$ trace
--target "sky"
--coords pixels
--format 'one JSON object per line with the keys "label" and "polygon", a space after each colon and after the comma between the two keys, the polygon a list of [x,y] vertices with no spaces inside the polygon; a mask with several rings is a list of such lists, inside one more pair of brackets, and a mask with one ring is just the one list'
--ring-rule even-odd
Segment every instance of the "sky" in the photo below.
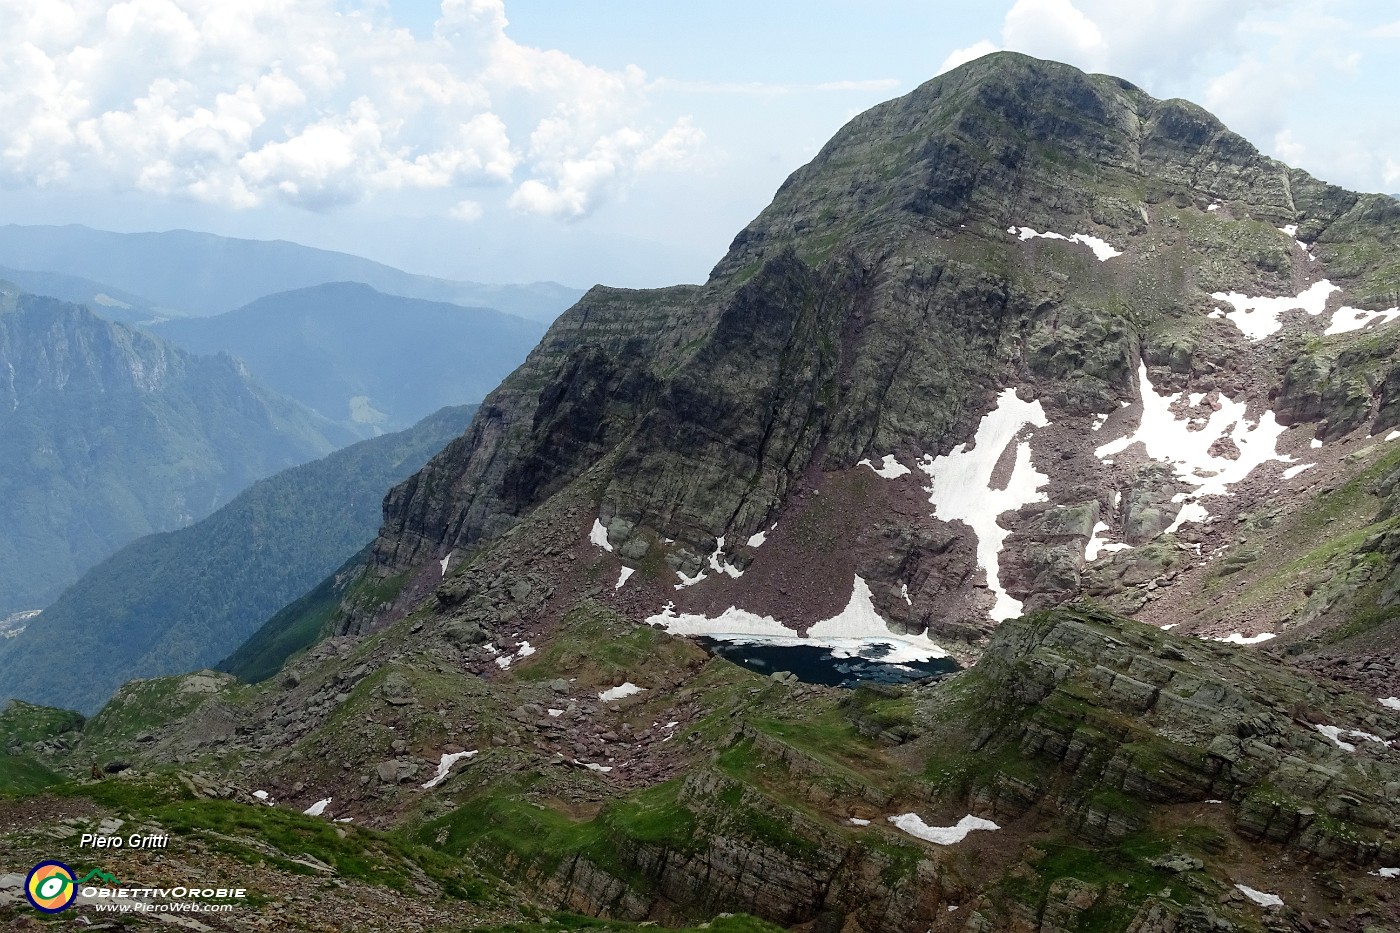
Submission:
{"label": "sky", "polygon": [[0,0],[0,223],[78,223],[121,232],[181,228],[344,250],[419,273],[488,282],[553,281],[639,287],[703,281],[736,233],[767,204],[776,188],[852,116],[971,58],[1003,47],[1127,78],[1159,98],[1184,97],[1207,107],[1266,153],[1349,189],[1400,192],[1400,3],[1353,0],[959,0],[709,0],[703,5],[621,0]]}

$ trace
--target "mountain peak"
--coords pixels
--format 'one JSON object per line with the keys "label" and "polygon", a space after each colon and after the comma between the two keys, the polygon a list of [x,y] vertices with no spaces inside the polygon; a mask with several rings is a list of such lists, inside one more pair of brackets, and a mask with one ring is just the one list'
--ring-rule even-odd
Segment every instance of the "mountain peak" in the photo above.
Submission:
{"label": "mountain peak", "polygon": [[[776,248],[795,245],[808,261],[820,261],[842,248],[864,248],[878,241],[945,236],[971,223],[986,222],[990,230],[1068,217],[1130,232],[1141,227],[1139,203],[1186,189],[1194,197],[1237,197],[1267,175],[1282,178],[1286,171],[1199,106],[1178,100],[1158,101],[1127,81],[1012,52],[1000,52],[969,62],[855,117],[807,164],[787,178],[770,205],[738,235],[712,275],[726,278],[750,269]],[[1293,207],[1282,196],[1270,210],[1291,216]]]}

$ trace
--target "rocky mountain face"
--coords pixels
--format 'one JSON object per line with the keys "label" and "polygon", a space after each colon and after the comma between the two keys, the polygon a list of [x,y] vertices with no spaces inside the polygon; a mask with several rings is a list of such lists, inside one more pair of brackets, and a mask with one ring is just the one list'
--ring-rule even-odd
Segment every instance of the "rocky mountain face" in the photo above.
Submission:
{"label": "rocky mountain face", "polygon": [[80,573],[139,535],[175,528],[205,516],[254,481],[273,472],[325,454],[349,441],[352,436],[297,404],[257,386],[231,357],[196,357],[126,326],[101,320],[83,307],[9,290],[0,300],[0,446],[6,465],[0,477],[0,613],[41,608]]}
{"label": "rocky mountain face", "polygon": [[[593,288],[483,404],[467,432],[384,498],[384,526],[365,561],[280,617],[287,629],[317,623],[324,637],[259,688],[211,672],[129,684],[82,730],[30,730],[11,757],[60,771],[95,759],[132,765],[128,796],[100,811],[219,832],[218,805],[263,800],[355,825],[357,846],[385,838],[450,856],[459,870],[541,908],[679,925],[738,910],[804,933],[1380,930],[1398,928],[1400,742],[1395,515],[1400,465],[1396,304],[1400,302],[1400,203],[1334,188],[1264,156],[1201,109],[1061,65],[1003,52],[966,65],[852,120],[736,239],[705,285],[646,291]],[[952,654],[965,669],[941,680],[844,690],[746,670],[704,650],[696,633],[859,655],[875,640],[918,657]],[[457,896],[423,851],[405,848],[426,900]],[[350,877],[356,860],[327,854],[327,885]],[[189,780],[182,806],[169,803],[171,771]],[[484,903],[462,895],[464,916],[485,917]]]}

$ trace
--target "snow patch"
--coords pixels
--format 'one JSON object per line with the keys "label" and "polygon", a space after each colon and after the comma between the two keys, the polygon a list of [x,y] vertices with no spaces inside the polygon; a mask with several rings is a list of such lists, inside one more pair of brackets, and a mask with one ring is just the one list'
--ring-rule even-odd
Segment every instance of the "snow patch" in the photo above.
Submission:
{"label": "snow patch", "polygon": [[1205,208],[1209,212],[1215,212],[1221,210],[1221,204],[1218,202],[1214,202],[1209,205]]}
{"label": "snow patch", "polygon": [[269,806],[275,805],[275,801],[270,797],[269,792],[262,790],[255,790],[251,795],[261,802]]}
{"label": "snow patch", "polygon": [[[1144,362],[1139,363],[1139,381],[1142,411],[1139,424],[1134,432],[1097,448],[1094,453],[1103,463],[1136,443],[1142,443],[1151,458],[1172,465],[1178,479],[1197,488],[1189,499],[1230,494],[1228,487],[1243,480],[1258,466],[1269,461],[1292,463],[1295,458],[1277,452],[1277,440],[1286,429],[1278,423],[1273,411],[1265,411],[1251,427],[1246,404],[1234,402],[1222,393],[1217,408],[1211,412],[1199,430],[1192,430],[1193,418],[1178,419],[1170,409],[1181,397],[1181,393],[1164,396],[1156,392]],[[1166,533],[1172,532],[1188,521],[1203,522],[1209,513],[1197,503],[1188,501]],[[1235,460],[1214,456],[1209,450],[1224,437],[1232,441],[1240,456]]]}
{"label": "snow patch", "polygon": [[1400,712],[1400,697],[1390,697],[1388,698],[1379,698],[1378,701],[1382,706],[1395,711]]}
{"label": "snow patch", "polygon": [[1109,416],[1108,414],[1095,414],[1094,422],[1091,427],[1091,431],[1096,432],[1102,428],[1106,422]]}
{"label": "snow patch", "polygon": [[849,818],[849,823],[856,826],[868,826],[872,823],[870,820],[853,817]]}
{"label": "snow patch", "polygon": [[1284,907],[1284,901],[1277,895],[1262,892],[1242,884],[1236,884],[1235,887],[1250,900],[1263,907]]}
{"label": "snow patch", "polygon": [[1238,292],[1216,292],[1210,297],[1230,304],[1234,310],[1224,314],[1248,339],[1256,341],[1273,334],[1282,328],[1280,316],[1290,310],[1301,309],[1313,316],[1321,314],[1331,293],[1341,289],[1325,279],[1315,283],[1296,296],[1264,297],[1250,297]]}
{"label": "snow patch", "polygon": [[879,476],[886,479],[895,479],[913,472],[909,468],[898,461],[894,455],[890,454],[882,457],[882,467],[876,467],[868,458],[859,461],[857,465],[864,465],[869,467]]}
{"label": "snow patch", "polygon": [[875,609],[868,584],[859,576],[855,576],[851,598],[841,613],[812,625],[805,637],[773,617],[760,615],[732,606],[714,618],[696,614],[676,613],[671,603],[645,621],[650,625],[661,624],[670,634],[709,637],[720,641],[769,644],[786,647],[806,645],[827,648],[837,657],[875,657],[887,663],[905,663],[947,657],[947,652],[924,634],[895,634]]}
{"label": "snow patch", "polygon": [[688,576],[684,572],[677,570],[676,573],[680,581],[673,589],[680,590],[698,583],[708,578],[703,569],[701,569],[693,576]]}
{"label": "snow patch", "polygon": [[1319,449],[1323,447],[1323,442],[1320,440],[1315,438],[1310,441],[1310,449]]}
{"label": "snow patch", "polygon": [[1100,262],[1122,255],[1122,251],[1115,249],[1102,239],[1091,235],[1077,233],[1069,236],[1053,232],[1038,232],[1031,228],[1023,226],[1019,227],[1008,227],[1008,233],[1019,234],[1019,239],[1023,241],[1038,237],[1043,238],[1064,240],[1070,242],[1080,243],[1089,247]]}
{"label": "snow patch", "polygon": [[599,699],[603,702],[609,702],[624,698],[644,691],[644,689],[629,681],[627,681],[620,685],[606,689],[599,694]]}
{"label": "snow patch", "polygon": [[905,832],[926,841],[941,845],[951,845],[962,841],[970,833],[977,830],[995,831],[1000,829],[997,823],[968,814],[952,827],[935,827],[927,825],[919,816],[913,813],[906,813],[900,815],[887,817],[888,821]]}
{"label": "snow patch", "polygon": [[548,708],[546,711],[548,715],[552,718],[557,718],[563,714],[565,710],[552,708]]}
{"label": "snow patch", "polygon": [[717,540],[715,549],[708,559],[709,567],[716,572],[727,575],[735,579],[742,576],[743,571],[722,559],[722,552],[725,545],[725,536],[720,536]]}
{"label": "snow patch", "polygon": [[441,757],[434,777],[420,786],[424,789],[431,789],[444,781],[447,777],[452,766],[457,762],[477,755],[479,751],[473,750],[456,753],[444,753]]}
{"label": "snow patch", "polygon": [[1400,878],[1400,867],[1383,867],[1374,872],[1368,873],[1373,876],[1390,879]]}
{"label": "snow patch", "polygon": [[[986,572],[988,587],[997,597],[989,616],[997,622],[1020,615],[1023,604],[1005,592],[999,579],[999,560],[1004,541],[1011,531],[997,522],[1000,515],[1046,499],[1041,491],[1050,478],[1034,469],[1029,440],[1016,440],[1026,428],[1046,427],[1049,423],[1039,400],[1024,402],[1011,387],[999,394],[996,408],[982,418],[970,451],[965,443],[957,446],[949,454],[933,458],[925,456],[918,467],[930,477],[929,493],[935,517],[947,522],[960,521],[972,528],[977,536],[978,565]],[[1014,465],[1003,489],[992,488],[993,473],[1004,452],[1015,443]]]}
{"label": "snow patch", "polygon": [[621,588],[627,581],[634,572],[634,568],[624,566],[621,570],[617,581],[615,584],[615,590]]}
{"label": "snow patch", "polygon": [[502,669],[508,669],[514,661],[527,657],[536,653],[536,649],[530,645],[529,641],[522,641],[517,646],[517,651],[510,655],[500,656],[495,659],[495,663]]}
{"label": "snow patch", "polygon": [[606,766],[595,763],[588,763],[584,766],[590,770],[602,773],[607,773],[614,769],[610,766]]}
{"label": "snow patch", "polygon": [[1384,439],[1384,440],[1388,442],[1400,438],[1400,430],[1394,430],[1389,432]]}
{"label": "snow patch", "polygon": [[1283,472],[1282,479],[1287,480],[1291,479],[1300,474],[1317,466],[1314,462],[1309,464],[1301,464],[1287,468]]}
{"label": "snow patch", "polygon": [[446,571],[447,571],[451,556],[450,552],[449,554],[443,557],[440,561],[441,576],[445,578]]}
{"label": "snow patch", "polygon": [[613,548],[608,540],[608,534],[606,528],[599,519],[595,519],[589,535],[590,542],[608,552],[612,552]]}
{"label": "snow patch", "polygon": [[1375,321],[1380,320],[1381,324],[1386,324],[1400,316],[1400,308],[1393,308],[1383,311],[1370,311],[1344,306],[1333,313],[1329,327],[1324,331],[1324,335],[1336,335],[1356,331],[1366,327]]}
{"label": "snow patch", "polygon": [[1092,562],[1105,553],[1109,553],[1132,548],[1130,544],[1111,542],[1100,534],[1111,529],[1105,522],[1099,521],[1094,527],[1090,539],[1086,545],[1085,554],[1085,562]]}
{"label": "snow patch", "polygon": [[1392,744],[1381,737],[1364,731],[1353,729],[1345,729],[1335,726],[1314,724],[1314,728],[1343,750],[1350,752],[1356,752],[1356,746],[1343,740],[1343,736],[1358,738],[1388,747]]}
{"label": "snow patch", "polygon": [[333,797],[328,797],[323,799],[319,800],[303,811],[304,815],[317,816],[323,815],[327,807],[332,801]]}
{"label": "snow patch", "polygon": [[1272,639],[1278,636],[1274,633],[1263,633],[1252,636],[1245,636],[1240,633],[1233,633],[1223,637],[1210,637],[1207,640],[1244,646],[1258,644]]}

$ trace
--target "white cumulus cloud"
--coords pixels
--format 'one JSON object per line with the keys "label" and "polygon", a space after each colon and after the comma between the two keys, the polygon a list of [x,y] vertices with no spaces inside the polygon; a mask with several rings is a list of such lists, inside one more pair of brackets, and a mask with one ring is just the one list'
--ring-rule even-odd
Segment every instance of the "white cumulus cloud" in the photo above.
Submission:
{"label": "white cumulus cloud", "polygon": [[704,136],[688,122],[647,120],[647,78],[637,69],[602,70],[558,51],[524,46],[510,38],[504,0],[445,0],[433,34],[419,39],[375,8],[348,10],[333,0],[239,0],[15,0],[0,6],[0,183],[10,187],[47,186],[89,191],[134,190],[240,208],[276,201],[320,211],[399,189],[444,190],[444,211],[460,218],[481,210],[461,189],[507,185],[520,209],[567,217],[582,216],[636,174],[683,163]]}

